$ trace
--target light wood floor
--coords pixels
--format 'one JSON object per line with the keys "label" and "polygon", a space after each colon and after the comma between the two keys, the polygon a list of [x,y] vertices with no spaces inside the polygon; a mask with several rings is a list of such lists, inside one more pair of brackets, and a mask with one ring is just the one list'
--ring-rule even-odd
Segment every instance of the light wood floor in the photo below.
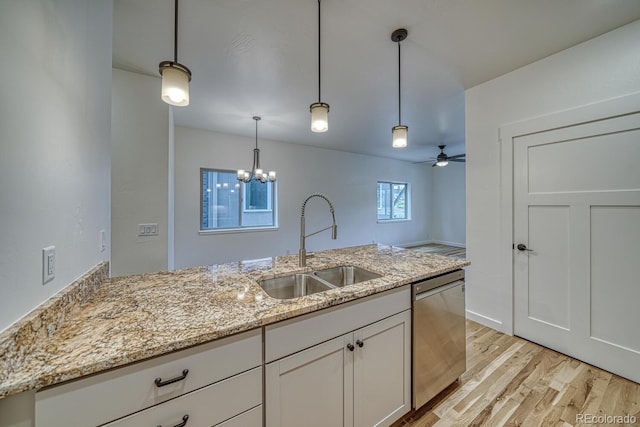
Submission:
{"label": "light wood floor", "polygon": [[431,243],[423,245],[408,248],[410,249],[447,256],[454,258],[465,259],[466,257],[466,248],[462,247],[458,247],[435,243]]}
{"label": "light wood floor", "polygon": [[[393,427],[460,426],[578,426],[609,425],[640,426],[640,384],[625,379],[517,337],[512,337],[467,320],[467,371],[459,380],[415,413],[410,413],[394,424]],[[637,422],[580,422],[580,414],[596,416],[635,416]]]}

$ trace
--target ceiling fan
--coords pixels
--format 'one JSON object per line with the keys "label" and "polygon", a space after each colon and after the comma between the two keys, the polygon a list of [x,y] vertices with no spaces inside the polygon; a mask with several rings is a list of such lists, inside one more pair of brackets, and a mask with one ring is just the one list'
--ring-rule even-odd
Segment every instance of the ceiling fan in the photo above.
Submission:
{"label": "ceiling fan", "polygon": [[439,166],[443,167],[447,165],[449,161],[454,162],[465,162],[465,153],[451,156],[448,156],[445,152],[444,154],[444,149],[447,145],[439,145],[438,147],[441,151],[435,159],[435,163],[433,163],[432,167]]}

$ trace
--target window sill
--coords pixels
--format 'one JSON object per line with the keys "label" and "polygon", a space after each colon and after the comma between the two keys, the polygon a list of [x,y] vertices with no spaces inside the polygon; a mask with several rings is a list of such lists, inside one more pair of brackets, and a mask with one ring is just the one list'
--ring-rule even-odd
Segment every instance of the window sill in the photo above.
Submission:
{"label": "window sill", "polygon": [[206,235],[225,234],[241,233],[252,232],[276,231],[280,228],[277,225],[272,227],[256,227],[234,228],[227,229],[205,230],[199,230],[198,234],[202,236]]}
{"label": "window sill", "polygon": [[394,223],[406,222],[410,222],[411,221],[410,217],[409,219],[399,219],[381,220],[377,220],[378,225],[379,224]]}

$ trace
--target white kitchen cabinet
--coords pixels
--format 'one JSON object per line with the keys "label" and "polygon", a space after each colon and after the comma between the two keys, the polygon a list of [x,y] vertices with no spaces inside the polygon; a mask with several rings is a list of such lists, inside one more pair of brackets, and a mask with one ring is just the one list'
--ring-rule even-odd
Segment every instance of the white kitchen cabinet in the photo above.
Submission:
{"label": "white kitchen cabinet", "polygon": [[355,359],[353,363],[354,427],[386,426],[391,424],[411,409],[411,312],[408,310],[354,332],[353,337],[356,346],[352,355]]}
{"label": "white kitchen cabinet", "polygon": [[[140,415],[145,422],[160,414],[160,418],[149,425],[179,425],[183,416],[189,412],[191,418],[197,413],[197,419],[208,418],[207,414],[214,405],[207,397],[213,394],[222,397],[239,396],[238,405],[224,402],[224,417],[215,422],[222,422],[262,403],[262,335],[259,329],[235,335],[138,363],[132,364],[96,375],[44,389],[36,393],[35,406],[35,427],[95,426],[126,418],[131,414]],[[143,425],[138,421],[128,424],[112,424],[115,425]],[[193,420],[186,425],[201,425]],[[225,401],[216,398],[216,404]]]}
{"label": "white kitchen cabinet", "polygon": [[266,365],[266,427],[334,427],[346,425],[343,421],[349,418],[352,406],[350,389],[352,382],[350,378],[352,360],[345,346],[346,336],[342,336]]}
{"label": "white kitchen cabinet", "polygon": [[410,309],[346,334],[340,336],[266,365],[266,427],[357,427],[388,426],[410,410],[410,334],[411,322]]}

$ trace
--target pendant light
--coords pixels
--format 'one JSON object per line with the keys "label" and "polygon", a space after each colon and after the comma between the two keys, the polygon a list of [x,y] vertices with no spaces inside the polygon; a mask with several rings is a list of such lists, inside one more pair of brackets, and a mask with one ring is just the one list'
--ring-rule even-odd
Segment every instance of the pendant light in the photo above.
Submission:
{"label": "pendant light", "polygon": [[161,98],[165,103],[176,106],[185,106],[189,105],[189,83],[191,80],[191,71],[185,66],[179,63],[177,58],[178,36],[178,0],[175,0],[174,25],[174,61],[162,61],[159,65],[159,71],[162,77],[162,87]]}
{"label": "pendant light", "polygon": [[407,146],[408,134],[408,126],[402,125],[401,116],[401,46],[400,42],[406,39],[408,32],[406,29],[397,29],[391,34],[391,39],[398,44],[398,118],[399,116],[398,125],[392,128],[392,148],[403,148]]}
{"label": "pendant light", "polygon": [[256,140],[253,159],[253,164],[251,172],[246,171],[242,169],[237,169],[237,180],[243,182],[248,183],[254,180],[262,182],[260,183],[272,182],[276,181],[276,171],[269,171],[268,173],[264,173],[260,166],[260,151],[258,148],[258,122],[262,118],[258,116],[252,116],[256,123]]}
{"label": "pendant light", "polygon": [[311,120],[311,131],[318,133],[326,132],[328,129],[328,122],[329,104],[321,102],[321,12],[321,0],[318,0],[318,102],[310,104]]}

